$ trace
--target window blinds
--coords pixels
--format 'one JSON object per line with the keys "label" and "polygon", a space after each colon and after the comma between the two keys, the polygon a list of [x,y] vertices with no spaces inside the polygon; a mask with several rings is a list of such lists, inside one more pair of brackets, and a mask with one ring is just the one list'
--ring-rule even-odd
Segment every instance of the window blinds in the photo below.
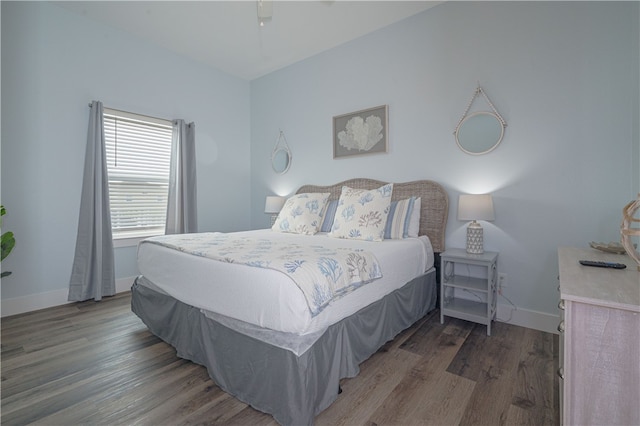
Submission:
{"label": "window blinds", "polygon": [[170,164],[172,129],[170,121],[104,108],[104,124],[107,164],[109,179],[110,203],[113,239],[157,235],[164,234],[166,214]]}

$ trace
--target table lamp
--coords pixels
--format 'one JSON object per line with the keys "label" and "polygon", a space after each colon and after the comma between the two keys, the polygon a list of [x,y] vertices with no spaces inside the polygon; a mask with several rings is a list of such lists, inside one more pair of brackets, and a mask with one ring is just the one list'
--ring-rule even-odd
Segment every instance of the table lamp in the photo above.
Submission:
{"label": "table lamp", "polygon": [[473,221],[467,226],[467,241],[466,252],[472,254],[481,254],[484,252],[483,247],[483,228],[477,221],[479,220],[494,221],[494,212],[492,198],[491,194],[465,194],[459,196],[458,211],[458,220],[464,221],[469,220]]}
{"label": "table lamp", "polygon": [[286,197],[276,196],[267,196],[265,204],[265,213],[271,214],[271,227],[274,224],[276,219],[286,200]]}

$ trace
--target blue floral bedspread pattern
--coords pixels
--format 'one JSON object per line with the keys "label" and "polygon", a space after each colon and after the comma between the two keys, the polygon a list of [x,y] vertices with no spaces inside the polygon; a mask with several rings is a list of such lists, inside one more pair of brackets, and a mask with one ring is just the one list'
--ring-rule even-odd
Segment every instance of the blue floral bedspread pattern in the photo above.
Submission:
{"label": "blue floral bedspread pattern", "polygon": [[307,301],[312,316],[316,316],[327,306],[330,301],[382,276],[380,265],[373,254],[361,249],[337,248],[327,248],[320,245],[305,245],[287,241],[248,237],[216,232],[210,233],[167,235],[148,238],[146,242],[157,244],[194,255],[210,258],[218,261],[242,264],[255,267],[274,269],[284,273],[290,277],[302,291]]}

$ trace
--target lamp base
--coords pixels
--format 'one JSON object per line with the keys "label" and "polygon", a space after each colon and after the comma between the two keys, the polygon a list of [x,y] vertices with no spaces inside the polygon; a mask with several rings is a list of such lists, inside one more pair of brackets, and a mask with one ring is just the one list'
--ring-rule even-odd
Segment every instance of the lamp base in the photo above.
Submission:
{"label": "lamp base", "polygon": [[472,254],[484,254],[483,245],[483,228],[478,222],[474,221],[468,225],[467,230],[467,244],[466,249],[467,253]]}

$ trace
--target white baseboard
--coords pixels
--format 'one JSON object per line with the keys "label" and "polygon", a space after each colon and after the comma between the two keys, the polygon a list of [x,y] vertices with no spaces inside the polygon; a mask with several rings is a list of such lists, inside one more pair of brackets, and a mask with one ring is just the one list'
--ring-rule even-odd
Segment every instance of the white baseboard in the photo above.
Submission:
{"label": "white baseboard", "polygon": [[[3,299],[1,305],[1,317],[5,317],[52,307],[72,303],[67,300],[68,296],[68,289],[62,289],[53,291],[28,295],[15,298]],[[135,277],[116,279],[116,293],[130,291],[132,285]]]}
{"label": "white baseboard", "polygon": [[542,331],[555,334],[559,334],[557,329],[560,319],[559,315],[554,315],[547,313],[519,308],[520,307],[515,308],[511,305],[498,304],[497,307],[496,320],[502,322]]}

